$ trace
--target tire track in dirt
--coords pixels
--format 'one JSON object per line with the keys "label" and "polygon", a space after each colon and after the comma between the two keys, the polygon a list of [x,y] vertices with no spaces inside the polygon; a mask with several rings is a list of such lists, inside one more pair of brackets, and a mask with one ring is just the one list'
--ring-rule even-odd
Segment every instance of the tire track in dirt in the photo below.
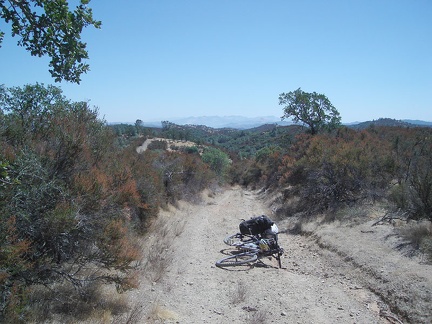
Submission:
{"label": "tire track in dirt", "polygon": [[[378,298],[345,276],[341,270],[331,268],[323,256],[314,250],[313,243],[306,238],[282,233],[279,237],[280,243],[285,250],[282,262],[283,269],[278,269],[276,261],[265,259],[255,267],[243,266],[224,270],[214,266],[215,261],[223,257],[228,247],[223,242],[224,237],[237,231],[241,219],[263,214],[272,215],[255,193],[236,187],[213,195],[205,196],[201,204],[195,205],[180,203],[178,208],[160,212],[160,217],[165,220],[167,225],[185,221],[182,231],[172,236],[167,235],[171,242],[169,246],[170,266],[157,282],[152,282],[144,272],[140,288],[129,296],[134,304],[142,304],[145,315],[142,319],[142,323],[337,323],[388,323],[379,317]],[[153,247],[157,246],[158,240],[153,241]]]}

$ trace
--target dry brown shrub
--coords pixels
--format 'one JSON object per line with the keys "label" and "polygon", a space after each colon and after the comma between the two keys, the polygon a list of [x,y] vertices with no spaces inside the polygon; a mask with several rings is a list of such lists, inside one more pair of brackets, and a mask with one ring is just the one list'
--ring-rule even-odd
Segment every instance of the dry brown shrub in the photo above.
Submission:
{"label": "dry brown shrub", "polygon": [[119,269],[128,269],[131,262],[140,261],[142,257],[141,246],[128,235],[128,230],[125,225],[123,220],[112,220],[106,227],[104,233],[104,242],[102,247],[106,253],[107,253],[111,256],[113,264]]}
{"label": "dry brown shrub", "polygon": [[129,204],[136,206],[140,205],[140,195],[137,189],[137,185],[135,180],[133,179],[129,179],[123,183],[118,189],[116,193],[116,197],[115,200],[118,204],[122,205]]}

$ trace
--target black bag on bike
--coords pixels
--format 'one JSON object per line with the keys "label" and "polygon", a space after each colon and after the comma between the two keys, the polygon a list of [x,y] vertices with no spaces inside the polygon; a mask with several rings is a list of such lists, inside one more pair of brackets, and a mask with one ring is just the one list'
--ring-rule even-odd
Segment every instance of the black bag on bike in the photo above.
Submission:
{"label": "black bag on bike", "polygon": [[251,220],[246,220],[240,223],[239,227],[241,235],[242,234],[246,234],[255,235],[260,234],[267,230],[271,228],[271,227],[274,223],[271,219],[264,215],[256,217],[249,219]]}

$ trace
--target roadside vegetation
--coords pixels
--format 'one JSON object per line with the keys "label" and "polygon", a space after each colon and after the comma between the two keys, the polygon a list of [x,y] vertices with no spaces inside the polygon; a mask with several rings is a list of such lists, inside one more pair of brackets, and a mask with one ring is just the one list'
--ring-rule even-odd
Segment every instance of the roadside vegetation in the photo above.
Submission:
{"label": "roadside vegetation", "polygon": [[386,212],[380,223],[400,224],[395,232],[406,241],[404,245],[410,248],[409,255],[420,255],[426,263],[432,261],[432,171],[432,129],[420,127],[400,127],[372,126],[362,130],[356,130],[345,127],[341,127],[331,132],[320,133],[313,136],[309,134],[299,134],[288,147],[282,144],[261,149],[247,164],[239,160],[233,171],[235,180],[242,185],[278,194],[274,211],[279,218],[295,217],[299,224],[296,232],[301,233],[301,224],[313,218],[319,218],[328,221],[343,220],[347,222],[367,222],[369,215],[365,210],[373,206],[381,206]]}
{"label": "roadside vegetation", "polygon": [[[299,220],[298,232],[301,232],[301,223],[313,217],[322,217],[327,221],[342,220],[349,221],[366,221],[368,216],[365,207],[379,205],[387,211],[381,222],[407,224],[396,231],[412,250],[412,254],[422,254],[427,262],[432,260],[432,172],[432,129],[386,118],[354,125],[349,127],[340,125],[339,114],[325,96],[315,93],[309,94],[299,90],[280,94],[280,104],[284,106],[285,118],[294,117],[303,124],[289,126],[267,125],[248,130],[216,129],[198,125],[177,125],[164,121],[162,129],[148,129],[146,133],[181,140],[189,140],[219,148],[229,154],[232,163],[227,178],[231,183],[278,194],[279,198],[275,203],[275,212],[280,218],[295,217]],[[319,99],[326,103],[327,110],[317,110]],[[307,116],[328,116],[321,119],[312,119]]]}
{"label": "roadside vegetation", "polygon": [[[189,140],[218,148],[228,154],[232,162],[227,179],[231,183],[278,194],[279,198],[275,203],[275,212],[280,218],[297,217],[299,224],[313,217],[322,217],[326,220],[366,221],[368,216],[364,207],[378,205],[387,211],[382,221],[407,225],[397,231],[413,250],[412,254],[423,254],[426,261],[432,261],[432,234],[431,230],[432,208],[432,129],[386,118],[346,127],[339,124],[339,115],[327,98],[315,93],[309,95],[299,89],[293,92],[280,94],[280,103],[284,105],[285,119],[295,115],[302,124],[289,126],[267,125],[248,130],[226,129],[214,129],[199,125],[177,125],[165,121],[160,129],[146,129],[147,134],[181,140]],[[327,103],[328,111],[314,111],[318,98]],[[314,119],[308,119],[307,115],[322,116],[328,114],[327,118],[317,119],[314,127]],[[302,101],[313,103],[308,107]]]}
{"label": "roadside vegetation", "polygon": [[[120,292],[137,287],[137,270],[145,257],[140,242],[160,209],[181,199],[195,201],[202,190],[217,182],[225,165],[216,164],[209,153],[209,165],[195,152],[187,153],[169,152],[157,148],[138,155],[135,148],[142,143],[135,138],[126,145],[120,145],[119,138],[107,124],[98,118],[98,112],[85,102],[72,102],[65,98],[58,87],[36,84],[23,87],[1,88],[0,95],[0,308],[0,321],[13,323],[46,320],[59,315],[81,318],[117,304],[114,300],[107,301],[102,291],[102,285],[114,287]],[[115,311],[126,311],[125,306]]]}
{"label": "roadside vegetation", "polygon": [[[124,316],[130,309],[119,294],[117,299],[105,287],[115,288],[119,293],[138,287],[139,272],[156,280],[168,265],[169,256],[163,256],[164,244],[159,252],[143,249],[149,228],[158,228],[157,211],[181,200],[196,202],[204,189],[225,183],[234,184],[278,194],[274,212],[280,219],[296,216],[299,220],[299,234],[302,221],[319,216],[328,221],[339,219],[358,221],[367,214],[358,211],[364,206],[378,204],[385,206],[387,213],[381,221],[401,220],[409,225],[399,228],[398,233],[414,251],[424,254],[426,263],[432,259],[432,128],[379,125],[389,120],[379,121],[360,130],[332,124],[331,128],[321,124],[313,134],[309,127],[297,125],[283,127],[267,125],[251,130],[215,129],[197,125],[180,126],[165,121],[161,129],[143,127],[139,120],[133,125],[107,125],[86,102],[73,102],[64,97],[58,87],[36,84],[18,88],[1,88],[0,97],[0,263],[0,317],[2,321],[21,322],[55,319],[83,319],[109,312],[113,316]],[[193,141],[197,146],[168,145],[164,139]],[[147,138],[159,138],[140,153],[136,150]],[[153,232],[164,231],[171,226],[166,224]],[[169,238],[174,232],[160,236]]]}

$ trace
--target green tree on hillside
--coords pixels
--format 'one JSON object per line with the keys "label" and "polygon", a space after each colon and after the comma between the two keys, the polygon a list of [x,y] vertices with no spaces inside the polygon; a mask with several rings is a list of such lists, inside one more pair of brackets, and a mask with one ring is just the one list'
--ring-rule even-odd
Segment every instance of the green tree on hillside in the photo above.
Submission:
{"label": "green tree on hillside", "polygon": [[[72,12],[67,1],[63,0],[56,1],[48,0],[14,1],[0,0],[0,17],[11,26],[13,37],[18,36],[18,45],[23,47],[34,56],[47,56],[51,58],[49,71],[56,82],[64,80],[79,84],[81,74],[89,71],[89,65],[81,61],[89,58],[85,43],[81,41],[81,35],[83,28],[91,25],[97,28],[101,28],[101,22],[93,19],[92,9],[88,7],[89,0],[80,0],[80,3]],[[0,30],[0,46],[4,36],[4,31]]]}
{"label": "green tree on hillside", "polygon": [[284,114],[281,119],[292,117],[295,123],[301,122],[309,126],[311,134],[314,135],[324,129],[333,129],[337,127],[341,124],[341,119],[338,111],[331,103],[329,99],[323,94],[319,94],[315,92],[311,93],[304,92],[300,88],[296,90],[288,93],[281,93],[279,96],[279,105],[284,105]]}
{"label": "green tree on hillside", "polygon": [[228,155],[222,151],[216,148],[210,147],[209,147],[203,152],[202,156],[202,160],[210,166],[210,167],[218,176],[223,177],[226,173],[230,163],[230,160]]}

